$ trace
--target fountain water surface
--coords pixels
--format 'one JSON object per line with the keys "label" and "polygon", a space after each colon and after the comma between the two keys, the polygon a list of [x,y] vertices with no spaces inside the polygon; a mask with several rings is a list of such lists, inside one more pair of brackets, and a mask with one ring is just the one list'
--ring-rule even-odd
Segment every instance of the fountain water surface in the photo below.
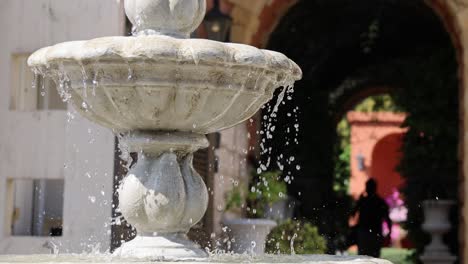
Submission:
{"label": "fountain water surface", "polygon": [[192,165],[193,152],[208,145],[205,134],[229,128],[249,118],[272,98],[274,90],[279,87],[291,87],[302,75],[300,68],[283,54],[238,44],[223,43],[200,39],[188,39],[189,35],[200,25],[205,13],[205,0],[125,0],[126,14],[134,26],[134,37],[108,37],[85,41],[68,42],[41,49],[33,54],[28,61],[34,72],[54,80],[63,99],[72,103],[83,116],[122,135],[122,140],[131,152],[138,152],[138,162],[129,172],[119,188],[120,210],[125,218],[137,231],[137,237],[120,248],[112,255],[78,256],[2,256],[0,261],[24,263],[122,262],[182,260],[190,259],[199,262],[215,262],[226,263],[239,262],[282,263],[286,262],[309,263],[377,263],[378,260],[316,256],[252,257],[217,256],[208,258],[206,253],[187,239],[186,232],[204,216],[208,201],[207,189]]}

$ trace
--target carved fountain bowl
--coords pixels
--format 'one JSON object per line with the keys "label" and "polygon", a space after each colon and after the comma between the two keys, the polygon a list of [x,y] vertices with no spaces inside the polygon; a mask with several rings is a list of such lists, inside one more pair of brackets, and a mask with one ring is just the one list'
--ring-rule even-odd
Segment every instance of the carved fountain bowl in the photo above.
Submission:
{"label": "carved fountain bowl", "polygon": [[71,101],[77,110],[87,118],[102,125],[118,131],[148,130],[193,132],[203,134],[221,130],[235,125],[251,117],[260,107],[271,99],[276,88],[289,85],[302,77],[301,69],[285,56],[279,53],[238,44],[229,44],[199,39],[178,39],[166,36],[154,35],[133,37],[108,37],[87,41],[67,42],[39,50],[30,57],[28,63],[37,72],[55,80],[60,93]]}

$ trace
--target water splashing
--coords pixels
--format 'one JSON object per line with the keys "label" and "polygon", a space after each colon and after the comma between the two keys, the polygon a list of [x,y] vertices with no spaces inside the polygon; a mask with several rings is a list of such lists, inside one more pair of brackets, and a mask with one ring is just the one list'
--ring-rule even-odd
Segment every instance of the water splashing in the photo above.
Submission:
{"label": "water splashing", "polygon": [[36,68],[33,68],[33,75],[32,86],[31,84],[32,89],[36,89],[37,87],[37,85],[39,74]]}
{"label": "water splashing", "polygon": [[[277,123],[277,114],[281,105],[285,105],[285,99],[292,100],[294,92],[294,78],[291,76],[287,76],[282,81],[274,82],[277,86],[281,86],[282,88],[274,105],[269,104],[269,105],[262,107],[270,114],[263,116],[264,129],[257,133],[261,136],[260,149],[261,155],[267,157],[259,166],[257,170],[258,174],[269,169],[273,156],[273,148],[268,146],[268,142],[273,140],[273,136],[277,128],[276,121]],[[295,160],[293,159],[286,158],[281,154],[276,157],[276,161],[273,161],[282,172],[285,169],[284,162],[290,165]],[[297,144],[299,143],[298,138],[298,126],[295,126],[295,131],[294,138],[290,138],[291,130],[290,126],[285,128],[287,134],[285,138],[285,146],[290,145],[290,140]],[[297,114],[296,107],[293,112],[296,116]],[[288,113],[288,117],[292,117],[292,113]],[[293,179],[289,178],[288,183]],[[297,115],[296,117],[296,124],[297,122]]]}
{"label": "water splashing", "polygon": [[298,235],[296,234],[298,233],[294,233],[294,234],[290,241],[290,245],[291,255],[295,255],[294,242]]}
{"label": "water splashing", "polygon": [[92,82],[93,86],[92,93],[93,96],[96,96],[96,90],[99,85],[99,69],[95,69],[94,74],[94,76]]}
{"label": "water splashing", "polygon": [[133,81],[134,79],[134,71],[130,63],[131,62],[126,61],[127,67],[127,80],[129,81]]}
{"label": "water splashing", "polygon": [[[82,63],[80,66],[81,66],[82,81],[83,87],[83,97],[86,98],[88,97],[88,75],[86,71],[85,67]],[[83,108],[85,108],[84,105]]]}
{"label": "water splashing", "polygon": [[55,80],[58,85],[58,90],[59,94],[62,99],[63,102],[67,102],[71,99],[71,95],[69,91],[71,87],[71,82],[68,76],[65,68],[62,62],[59,65],[59,69],[57,73],[58,78]]}

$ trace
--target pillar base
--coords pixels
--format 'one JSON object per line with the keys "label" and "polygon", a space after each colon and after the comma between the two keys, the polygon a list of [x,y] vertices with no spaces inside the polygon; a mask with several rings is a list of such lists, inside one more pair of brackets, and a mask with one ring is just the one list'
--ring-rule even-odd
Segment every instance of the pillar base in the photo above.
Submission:
{"label": "pillar base", "polygon": [[131,241],[125,243],[118,249],[114,253],[114,255],[123,258],[142,258],[154,260],[177,260],[203,258],[205,258],[209,255],[196,244],[188,239],[186,235],[182,234],[164,234],[166,235],[154,236],[150,236],[140,235]]}
{"label": "pillar base", "polygon": [[425,264],[448,264],[453,263],[456,261],[457,257],[450,255],[446,254],[442,255],[429,254],[425,255],[427,254],[420,256],[420,260]]}

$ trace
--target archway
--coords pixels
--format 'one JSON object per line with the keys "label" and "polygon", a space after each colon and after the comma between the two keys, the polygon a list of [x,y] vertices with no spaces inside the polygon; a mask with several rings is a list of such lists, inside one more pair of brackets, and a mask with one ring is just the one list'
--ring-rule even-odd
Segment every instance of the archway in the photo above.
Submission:
{"label": "archway", "polygon": [[[361,1],[357,3],[353,1],[340,0],[338,1],[300,1],[289,10],[270,37],[268,48],[282,52],[298,62],[304,72],[304,79],[296,85],[295,96],[291,101],[286,101],[273,121],[277,123],[276,127],[286,127],[291,122],[290,113],[297,111],[300,130],[297,137],[300,144],[286,146],[279,140],[286,137],[287,133],[278,128],[274,133],[274,139],[267,143],[267,148],[272,146],[271,156],[294,155],[298,163],[303,164],[300,171],[295,171],[295,164],[284,168],[294,175],[295,180],[289,187],[290,193],[303,202],[296,215],[310,219],[322,226],[322,231],[331,237],[336,234],[327,223],[336,216],[329,210],[337,206],[332,188],[333,162],[333,143],[336,138],[334,131],[337,116],[344,111],[343,102],[347,101],[367,87],[399,87],[400,90],[405,88],[401,79],[404,74],[406,79],[410,67],[400,67],[411,64],[418,65],[437,51],[447,51],[444,56],[453,61],[455,57],[451,39],[439,18],[423,1]],[[453,112],[448,119],[458,121],[458,113]],[[274,167],[275,162],[270,162],[270,166]],[[455,156],[453,162],[458,162]],[[299,105],[299,110],[294,108]]]}

